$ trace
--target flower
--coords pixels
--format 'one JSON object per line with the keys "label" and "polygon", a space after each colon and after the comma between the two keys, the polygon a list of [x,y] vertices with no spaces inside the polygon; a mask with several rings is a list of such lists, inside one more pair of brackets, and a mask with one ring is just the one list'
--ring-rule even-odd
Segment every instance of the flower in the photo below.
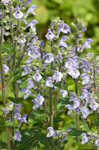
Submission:
{"label": "flower", "polygon": [[29,26],[31,28],[34,34],[36,34],[36,30],[35,25],[39,23],[38,22],[37,20],[33,20],[27,24],[25,28],[26,30]]}
{"label": "flower", "polygon": [[53,128],[54,127],[49,127],[47,128],[48,132],[46,137],[48,137],[46,138],[53,137],[55,133],[55,132]]}
{"label": "flower", "polygon": [[29,49],[28,47],[28,56],[32,58],[33,59],[35,59],[40,58],[41,54],[39,50],[39,49],[32,45]]}
{"label": "flower", "polygon": [[31,89],[27,89],[25,90],[24,99],[27,99],[30,94],[31,96],[32,92],[29,90]]}
{"label": "flower", "polygon": [[13,102],[9,102],[8,104],[7,102],[7,109],[10,111],[12,111],[14,106],[14,103]]}
{"label": "flower", "polygon": [[56,70],[53,76],[53,80],[57,82],[60,82],[63,76],[64,75],[60,72]]}
{"label": "flower", "polygon": [[16,19],[21,19],[23,17],[23,13],[21,12],[19,6],[14,14],[13,14]]}
{"label": "flower", "polygon": [[42,95],[38,94],[36,98],[37,99],[32,100],[32,101],[34,104],[33,108],[34,110],[41,106],[42,105],[44,101],[44,97]]}
{"label": "flower", "polygon": [[67,48],[67,43],[65,41],[68,39],[67,36],[62,36],[62,37],[59,41],[58,45],[60,46],[58,47],[62,47]]}
{"label": "flower", "polygon": [[15,133],[13,138],[15,138],[13,139],[19,142],[21,141],[21,135],[19,130],[17,130],[16,133]]}
{"label": "flower", "polygon": [[48,38],[46,39],[51,41],[54,40],[55,36],[53,32],[52,32],[50,28],[49,28],[47,33],[45,37]]}
{"label": "flower", "polygon": [[81,74],[82,80],[82,85],[85,85],[89,83],[90,81],[90,79],[87,73],[83,73]]}
{"label": "flower", "polygon": [[9,0],[0,0],[3,2],[1,3],[7,4],[11,1]]}
{"label": "flower", "polygon": [[94,111],[98,110],[96,109],[99,108],[99,105],[93,98],[92,101],[90,103],[89,107]]}
{"label": "flower", "polygon": [[80,74],[79,70],[78,70],[74,68],[70,68],[72,69],[67,69],[67,72],[72,78],[77,79],[80,75]]}
{"label": "flower", "polygon": [[22,116],[21,117],[20,121],[19,119],[20,123],[24,122],[27,123],[27,119],[26,121],[27,117],[27,114],[25,114]]}
{"label": "flower", "polygon": [[26,0],[25,6],[26,5],[27,5],[33,1],[31,0]]}
{"label": "flower", "polygon": [[88,138],[86,134],[87,133],[83,133],[81,134],[82,138],[81,144],[84,144],[88,142]]}
{"label": "flower", "polygon": [[9,69],[9,67],[5,64],[3,64],[3,71],[6,73],[8,73]]}
{"label": "flower", "polygon": [[54,85],[53,84],[53,78],[52,77],[48,77],[45,82],[45,84],[47,87],[51,87],[51,89]]}
{"label": "flower", "polygon": [[72,105],[68,104],[64,106],[70,111],[68,111],[68,115],[70,115],[71,114],[73,109]]}
{"label": "flower", "polygon": [[40,75],[39,70],[36,70],[36,72],[33,77],[33,79],[37,82],[39,82],[42,78],[41,73]]}
{"label": "flower", "polygon": [[26,65],[21,66],[25,69],[24,70],[22,73],[22,76],[24,76],[28,74],[32,71],[30,67]]}
{"label": "flower", "polygon": [[95,143],[98,148],[99,146],[99,139],[96,139]]}
{"label": "flower", "polygon": [[18,41],[19,44],[24,44],[26,41],[26,39],[24,38],[19,38]]}
{"label": "flower", "polygon": [[36,5],[32,5],[27,11],[25,15],[27,17],[31,12],[34,16],[35,14],[34,10],[36,7]]}
{"label": "flower", "polygon": [[52,53],[45,53],[43,57],[45,61],[45,63],[49,63],[54,62],[54,57]]}
{"label": "flower", "polygon": [[82,45],[81,49],[83,50],[85,48],[89,49],[90,47],[91,49],[90,43],[94,41],[91,39],[87,39],[87,41],[86,39]]}
{"label": "flower", "polygon": [[31,89],[34,85],[32,78],[29,78],[27,79],[28,87],[26,88]]}
{"label": "flower", "polygon": [[67,90],[60,89],[60,94],[61,94],[63,98],[67,96],[68,93]]}
{"label": "flower", "polygon": [[77,79],[80,75],[80,73],[78,69],[79,65],[78,67],[79,63],[77,58],[79,57],[75,56],[73,57],[68,59],[65,63],[65,68],[67,69],[67,73],[71,76],[73,77],[71,78]]}
{"label": "flower", "polygon": [[58,27],[57,32],[59,36],[60,32],[65,33],[65,34],[70,33],[71,35],[71,32],[70,27],[66,24],[65,24],[63,20],[59,23]]}
{"label": "flower", "polygon": [[85,106],[84,106],[80,108],[81,114],[82,112],[82,116],[85,120],[87,118],[90,113],[89,109]]}

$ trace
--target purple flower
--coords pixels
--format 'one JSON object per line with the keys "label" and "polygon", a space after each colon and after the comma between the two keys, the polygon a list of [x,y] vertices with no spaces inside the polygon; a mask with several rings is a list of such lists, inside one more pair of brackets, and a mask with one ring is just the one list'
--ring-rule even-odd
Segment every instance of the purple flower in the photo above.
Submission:
{"label": "purple flower", "polygon": [[10,111],[12,111],[14,106],[14,103],[13,102],[9,102],[8,104],[7,102],[7,109]]}
{"label": "purple flower", "polygon": [[81,134],[82,138],[81,144],[84,144],[88,142],[88,138],[86,134],[87,133],[83,133]]}
{"label": "purple flower", "polygon": [[17,130],[16,133],[15,133],[13,138],[15,138],[13,139],[19,142],[21,141],[21,135],[19,130]]}
{"label": "purple flower", "polygon": [[26,65],[21,66],[25,69],[24,70],[22,73],[22,76],[24,76],[28,74],[32,71],[30,67]]}
{"label": "purple flower", "polygon": [[43,57],[45,61],[45,63],[49,63],[54,62],[54,57],[52,53],[46,53]]}
{"label": "purple flower", "polygon": [[7,108],[3,107],[1,108],[5,115],[6,116],[9,112],[9,110]]}
{"label": "purple flower", "polygon": [[86,39],[82,45],[81,49],[84,50],[84,48],[89,48],[87,49],[91,48],[91,47],[90,43],[94,41],[91,39],[87,39],[87,41]]}
{"label": "purple flower", "polygon": [[39,23],[38,22],[37,20],[33,20],[27,24],[25,28],[26,30],[29,26],[31,28],[34,34],[36,34],[36,30],[35,25]]}
{"label": "purple flower", "polygon": [[21,118],[21,115],[19,111],[17,110],[15,110],[14,113],[14,118],[15,120],[19,120],[20,122]]}
{"label": "purple flower", "polygon": [[6,73],[8,73],[9,69],[9,67],[5,64],[3,64],[3,71]]}
{"label": "purple flower", "polygon": [[80,68],[83,69],[84,72],[90,72],[90,65],[89,61],[85,58],[81,58],[80,61],[81,59],[81,64]]}
{"label": "purple flower", "polygon": [[57,32],[59,37],[60,32],[65,33],[65,34],[70,33],[71,35],[71,32],[70,27],[66,24],[65,24],[63,20],[62,20],[58,26]]}
{"label": "purple flower", "polygon": [[99,146],[99,139],[96,139],[95,143],[98,148]]}
{"label": "purple flower", "polygon": [[90,81],[90,79],[87,73],[83,73],[81,74],[82,80],[82,85],[88,84]]}
{"label": "purple flower", "polygon": [[11,1],[9,0],[0,0],[3,2],[1,3],[7,4]]}
{"label": "purple flower", "polygon": [[63,36],[59,41],[58,45],[60,46],[58,47],[62,47],[67,48],[67,45],[66,40],[68,39],[67,36]]}
{"label": "purple flower", "polygon": [[26,88],[31,89],[34,85],[32,78],[29,78],[27,79],[28,87]]}
{"label": "purple flower", "polygon": [[49,40],[51,41],[54,40],[55,36],[53,32],[52,32],[50,28],[49,27],[48,32],[45,37]]}
{"label": "purple flower", "polygon": [[19,44],[24,44],[26,41],[26,39],[24,38],[19,38],[18,41]]}
{"label": "purple flower", "polygon": [[72,67],[71,69],[67,69],[67,72],[72,78],[77,79],[80,75],[80,74],[79,70],[78,70],[74,68],[74,70]]}
{"label": "purple flower", "polygon": [[33,45],[32,44],[30,48],[28,48],[28,56],[32,58],[32,59],[36,59],[41,57],[41,52],[40,54],[39,48],[38,48]]}
{"label": "purple flower", "polygon": [[39,70],[36,70],[36,72],[33,77],[33,79],[37,82],[39,82],[42,78],[41,73],[40,75]]}
{"label": "purple flower", "polygon": [[68,104],[64,106],[70,111],[68,111],[68,115],[70,115],[72,113],[73,109],[72,105]]}
{"label": "purple flower", "polygon": [[79,63],[77,59],[79,57],[75,56],[73,58],[69,58],[65,63],[65,68],[67,69],[67,73],[71,76],[73,77],[71,78],[77,79],[80,75],[80,73],[78,69],[79,65],[78,67]]}
{"label": "purple flower", "polygon": [[48,77],[45,82],[45,84],[47,87],[51,87],[51,89],[54,85],[53,84],[53,78],[52,77]]}
{"label": "purple flower", "polygon": [[27,114],[25,114],[22,116],[21,117],[20,121],[19,119],[20,123],[24,122],[27,123],[27,119],[26,121],[27,117]]}
{"label": "purple flower", "polygon": [[42,105],[44,101],[44,97],[42,95],[38,94],[36,98],[37,99],[32,100],[32,101],[34,104],[33,108],[34,110],[41,106]]}
{"label": "purple flower", "polygon": [[23,13],[21,12],[19,6],[14,14],[13,14],[16,19],[21,19],[23,17]]}
{"label": "purple flower", "polygon": [[27,7],[28,4],[32,2],[32,0],[26,0],[25,6],[26,5]]}
{"label": "purple flower", "polygon": [[82,112],[82,116],[85,120],[87,118],[90,113],[89,109],[85,106],[84,106],[80,108],[81,114]]}
{"label": "purple flower", "polygon": [[31,96],[32,92],[29,90],[31,89],[26,89],[24,95],[24,99],[27,99],[30,94]]}
{"label": "purple flower", "polygon": [[31,58],[33,57],[29,57],[26,62],[26,64],[31,64],[33,59]]}
{"label": "purple flower", "polygon": [[56,70],[54,73],[53,78],[54,81],[59,82],[62,80],[63,74],[60,72]]}
{"label": "purple flower", "polygon": [[60,94],[61,94],[63,98],[67,96],[68,93],[67,90],[60,89]]}
{"label": "purple flower", "polygon": [[92,97],[92,101],[90,103],[89,107],[94,111],[98,110],[96,109],[99,108],[99,105]]}
{"label": "purple flower", "polygon": [[36,8],[36,5],[32,5],[27,11],[25,15],[27,17],[30,13],[34,15],[35,15],[34,9]]}
{"label": "purple flower", "polygon": [[54,127],[49,127],[47,128],[48,132],[46,137],[48,137],[46,138],[53,137],[55,133],[55,132],[53,128]]}

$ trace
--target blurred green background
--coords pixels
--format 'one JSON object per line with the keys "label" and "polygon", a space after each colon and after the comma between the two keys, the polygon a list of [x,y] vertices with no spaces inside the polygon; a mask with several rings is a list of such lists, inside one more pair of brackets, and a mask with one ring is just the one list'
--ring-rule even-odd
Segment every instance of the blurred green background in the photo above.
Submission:
{"label": "blurred green background", "polygon": [[94,41],[92,47],[92,51],[94,51],[98,56],[99,52],[99,0],[33,0],[33,2],[32,3],[37,5],[36,14],[35,18],[39,21],[39,25],[37,26],[38,30],[38,31],[40,38],[44,38],[45,34],[47,31],[50,24],[51,20],[55,19],[54,18],[59,16],[62,19],[68,24],[70,25],[71,23],[76,21],[79,18],[84,24],[87,28],[87,30],[85,34],[85,37],[88,37],[93,39]]}

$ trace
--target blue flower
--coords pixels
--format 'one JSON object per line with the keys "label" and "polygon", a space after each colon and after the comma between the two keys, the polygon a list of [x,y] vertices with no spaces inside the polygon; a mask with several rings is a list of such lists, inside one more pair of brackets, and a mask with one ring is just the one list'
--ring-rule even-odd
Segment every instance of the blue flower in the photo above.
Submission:
{"label": "blue flower", "polygon": [[49,28],[47,33],[45,37],[47,38],[47,40],[53,41],[55,37],[54,33],[52,32],[50,28]]}
{"label": "blue flower", "polygon": [[45,82],[45,84],[48,88],[49,87],[53,88],[54,84],[53,86],[53,78],[52,77],[48,77]]}
{"label": "blue flower", "polygon": [[80,108],[81,114],[82,112],[82,116],[85,120],[87,118],[90,113],[89,109],[85,106],[84,106]]}
{"label": "blue flower", "polygon": [[87,73],[83,73],[81,74],[82,80],[82,85],[85,85],[89,83],[90,81],[90,79]]}
{"label": "blue flower", "polygon": [[96,139],[95,143],[98,148],[99,146],[99,139]]}
{"label": "blue flower", "polygon": [[82,138],[81,144],[86,144],[88,142],[88,138],[86,134],[87,133],[83,133],[81,134]]}
{"label": "blue flower", "polygon": [[34,84],[32,78],[28,78],[27,81],[28,85],[27,88],[30,89],[34,86]]}
{"label": "blue flower", "polygon": [[29,26],[31,28],[34,34],[36,34],[36,29],[35,25],[39,23],[38,22],[37,20],[33,20],[27,24],[25,28],[26,30]]}
{"label": "blue flower", "polygon": [[9,67],[5,64],[3,64],[3,71],[6,73],[10,72],[9,71]]}
{"label": "blue flower", "polygon": [[36,70],[36,72],[33,77],[33,79],[37,82],[39,82],[42,78],[41,73],[40,75],[39,70]]}
{"label": "blue flower", "polygon": [[21,134],[19,130],[17,130],[16,133],[15,133],[13,138],[15,138],[13,139],[19,142],[21,141]]}
{"label": "blue flower", "polygon": [[23,13],[21,12],[19,7],[15,10],[17,11],[13,14],[16,19],[21,19],[23,17]]}
{"label": "blue flower", "polygon": [[48,132],[46,137],[48,137],[46,138],[53,137],[55,135],[55,131],[54,131],[53,127],[49,127],[47,128]]}
{"label": "blue flower", "polygon": [[1,3],[7,4],[11,1],[9,0],[0,0],[3,2]]}
{"label": "blue flower", "polygon": [[62,37],[59,41],[58,45],[60,46],[58,47],[62,47],[67,48],[67,45],[66,40],[68,39],[67,36],[62,36]]}
{"label": "blue flower", "polygon": [[52,53],[45,53],[43,57],[43,58],[45,61],[43,62],[48,63],[54,62],[54,57]]}
{"label": "blue flower", "polygon": [[59,82],[62,80],[63,74],[60,72],[56,70],[54,73],[53,78],[54,81]]}
{"label": "blue flower", "polygon": [[34,110],[41,106],[42,105],[44,101],[44,97],[42,95],[38,94],[36,98],[37,99],[32,100],[32,101],[34,104],[33,108]]}
{"label": "blue flower", "polygon": [[91,47],[90,43],[94,41],[91,39],[87,39],[87,41],[86,39],[82,45],[81,49],[84,50],[86,47],[87,49],[91,48]]}
{"label": "blue flower", "polygon": [[36,8],[36,5],[32,5],[27,11],[25,15],[27,17],[30,13],[34,15],[35,15],[34,9]]}

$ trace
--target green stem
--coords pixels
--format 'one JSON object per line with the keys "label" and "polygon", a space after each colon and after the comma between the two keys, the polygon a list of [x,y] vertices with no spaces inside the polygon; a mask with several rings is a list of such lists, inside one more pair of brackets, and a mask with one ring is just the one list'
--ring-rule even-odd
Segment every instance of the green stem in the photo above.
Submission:
{"label": "green stem", "polygon": [[[79,120],[79,115],[76,111],[76,129],[79,130],[80,129]],[[78,81],[79,80],[75,79],[75,90],[76,96],[78,93]],[[80,137],[78,135],[77,140],[79,143],[80,141]]]}
{"label": "green stem", "polygon": [[[2,42],[3,33],[3,29],[1,26],[1,32],[0,45],[1,43],[0,50],[0,68],[1,76],[2,88],[1,86],[2,90],[2,100],[4,107],[6,103],[6,94],[5,81],[3,68],[2,55],[2,44],[3,40]],[[8,150],[11,150],[11,147],[10,140],[8,127],[6,127],[7,143],[8,145]]]}

